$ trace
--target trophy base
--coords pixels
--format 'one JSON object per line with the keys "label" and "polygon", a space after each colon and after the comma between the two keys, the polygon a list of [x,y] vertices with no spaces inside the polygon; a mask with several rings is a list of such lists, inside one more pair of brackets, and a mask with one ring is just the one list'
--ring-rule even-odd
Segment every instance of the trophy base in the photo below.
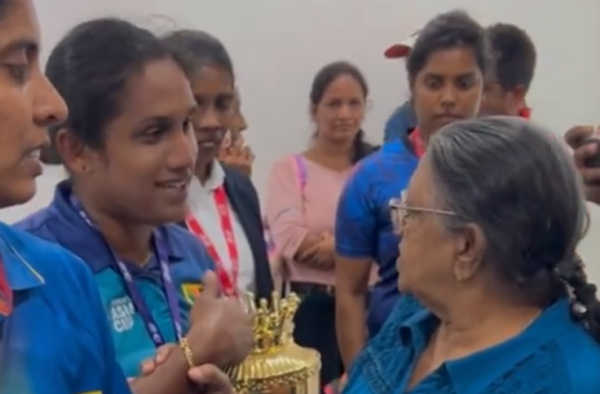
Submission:
{"label": "trophy base", "polygon": [[308,382],[304,383],[294,386],[296,387],[284,387],[286,386],[275,387],[260,393],[249,393],[252,394],[319,394],[320,392],[318,382]]}
{"label": "trophy base", "polygon": [[320,366],[320,355],[314,350],[300,347],[293,343],[289,343],[280,350],[259,354],[251,354],[242,364],[232,367],[226,371],[233,383],[237,394],[320,394],[320,381],[319,376]]}
{"label": "trophy base", "polygon": [[293,386],[283,385],[271,387],[270,388],[258,391],[249,391],[243,390],[242,392],[238,391],[235,393],[240,394],[320,394],[319,378],[318,375],[309,377],[307,380]]}

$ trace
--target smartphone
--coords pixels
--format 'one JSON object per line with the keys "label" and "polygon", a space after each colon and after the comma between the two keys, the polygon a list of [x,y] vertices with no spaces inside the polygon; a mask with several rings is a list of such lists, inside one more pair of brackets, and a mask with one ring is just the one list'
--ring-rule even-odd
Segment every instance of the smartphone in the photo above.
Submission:
{"label": "smartphone", "polygon": [[586,138],[582,141],[581,145],[592,144],[596,144],[597,148],[597,154],[592,157],[588,158],[584,163],[585,167],[592,168],[600,168],[600,136],[594,136]]}

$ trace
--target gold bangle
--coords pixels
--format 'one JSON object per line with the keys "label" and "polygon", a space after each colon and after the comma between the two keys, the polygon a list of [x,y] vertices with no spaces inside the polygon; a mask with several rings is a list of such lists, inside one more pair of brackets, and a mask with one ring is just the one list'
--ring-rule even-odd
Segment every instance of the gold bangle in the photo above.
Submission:
{"label": "gold bangle", "polygon": [[181,338],[179,345],[183,352],[189,366],[191,368],[195,367],[194,359],[192,350],[191,349],[189,342],[187,338]]}

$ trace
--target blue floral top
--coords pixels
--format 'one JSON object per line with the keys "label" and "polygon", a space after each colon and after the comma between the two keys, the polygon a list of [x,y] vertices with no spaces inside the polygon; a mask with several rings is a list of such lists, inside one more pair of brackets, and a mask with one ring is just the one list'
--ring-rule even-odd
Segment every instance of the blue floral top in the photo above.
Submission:
{"label": "blue floral top", "polygon": [[547,309],[521,334],[501,344],[466,357],[445,363],[411,390],[407,390],[412,370],[439,321],[410,296],[402,296],[379,334],[371,340],[352,366],[344,394],[562,394],[600,394],[600,345],[586,332],[582,326],[571,319],[569,301],[563,298]]}

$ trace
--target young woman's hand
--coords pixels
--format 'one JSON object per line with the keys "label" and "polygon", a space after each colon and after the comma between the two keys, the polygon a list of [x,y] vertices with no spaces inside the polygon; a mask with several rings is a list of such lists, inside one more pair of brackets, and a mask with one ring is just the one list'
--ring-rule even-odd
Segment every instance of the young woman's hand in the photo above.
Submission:
{"label": "young woman's hand", "polygon": [[[230,380],[227,375],[222,372],[219,368],[211,364],[205,364],[190,369],[188,373],[189,379],[196,384],[200,391],[207,394],[234,394],[233,387]],[[172,350],[178,346],[175,344],[168,344],[159,348],[154,358],[147,360],[142,363],[142,376],[149,376],[160,365],[165,362]],[[129,378],[128,381],[130,384],[137,378]]]}
{"label": "young woman's hand", "polygon": [[300,260],[311,267],[323,270],[329,270],[333,268],[335,264],[334,260],[335,250],[335,245],[334,238],[330,232],[324,232],[318,235],[318,239],[311,246],[304,249],[300,255],[298,256]]}
{"label": "young woman's hand", "polygon": [[231,145],[231,146],[221,149],[219,153],[218,159],[225,164],[238,170],[250,177],[252,171],[252,167],[255,157],[249,146],[245,145],[246,146]]}
{"label": "young woman's hand", "polygon": [[188,373],[189,379],[197,385],[202,393],[211,394],[234,394],[233,386],[228,376],[217,367],[211,364],[206,364],[192,368]]}
{"label": "young woman's hand", "polygon": [[217,278],[214,272],[207,272],[203,280],[203,288],[201,294],[196,299],[190,313],[190,329],[187,336],[194,355],[207,355],[203,360],[196,360],[197,364],[209,363],[222,367],[229,364],[237,364],[243,361],[251,351],[253,343],[253,335],[251,317],[242,304],[237,298],[227,298],[219,295],[219,286]]}
{"label": "young woman's hand", "polygon": [[[153,373],[157,367],[165,362],[168,358],[172,350],[179,345],[170,343],[162,346],[158,348],[154,357],[143,361],[140,367],[141,372],[141,376],[147,376]],[[130,384],[138,378],[128,378],[128,381]]]}
{"label": "young woman's hand", "polygon": [[591,167],[585,164],[590,160],[600,157],[599,145],[593,143],[589,144],[584,143],[585,138],[595,137],[600,138],[600,126],[595,127],[591,126],[577,126],[570,129],[565,135],[565,140],[569,146],[574,150],[573,155],[576,165],[585,185],[586,196],[589,201],[600,204],[600,167]]}

